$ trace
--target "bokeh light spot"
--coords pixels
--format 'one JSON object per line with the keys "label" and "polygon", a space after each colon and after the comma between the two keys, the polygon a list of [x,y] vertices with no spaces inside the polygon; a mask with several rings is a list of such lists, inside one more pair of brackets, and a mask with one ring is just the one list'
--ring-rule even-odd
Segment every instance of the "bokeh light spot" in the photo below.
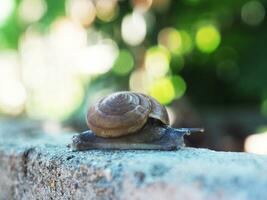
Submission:
{"label": "bokeh light spot", "polygon": [[105,73],[111,69],[118,55],[118,48],[116,44],[113,40],[103,40],[103,41],[93,45],[91,45],[84,49],[81,53],[79,57],[78,65],[79,67],[79,71],[82,73],[90,75],[97,75]]}
{"label": "bokeh light spot", "polygon": [[77,21],[84,26],[89,26],[94,21],[96,16],[96,12],[95,7],[92,1],[84,0],[69,0],[66,5],[66,8],[67,12],[72,19],[76,21]]}
{"label": "bokeh light spot", "polygon": [[131,91],[140,92],[147,94],[149,93],[150,86],[153,82],[153,79],[147,72],[143,67],[132,72],[130,76],[129,85]]}
{"label": "bokeh light spot", "polygon": [[5,84],[0,84],[0,109],[5,113],[10,114],[14,114],[12,115],[18,114],[23,111],[24,105],[27,95],[26,96],[26,91],[22,83],[16,80],[9,80],[4,83]]}
{"label": "bokeh light spot", "polygon": [[139,10],[143,12],[147,11],[151,7],[153,0],[131,0],[131,3],[135,9]]}
{"label": "bokeh light spot", "polygon": [[4,25],[6,20],[11,14],[14,9],[15,5],[15,4],[14,0],[1,0],[0,3],[0,26]]}
{"label": "bokeh light spot", "polygon": [[117,58],[114,63],[112,70],[115,73],[119,75],[125,75],[127,74],[133,69],[134,65],[134,59],[130,52],[126,50],[121,50]]}
{"label": "bokeh light spot", "polygon": [[155,46],[157,47],[152,47],[146,52],[145,59],[145,66],[149,74],[150,74],[155,77],[162,77],[168,73],[169,69],[170,60],[170,56],[169,51],[165,48],[161,46]]}
{"label": "bokeh light spot", "polygon": [[26,99],[27,94],[25,88],[20,79],[19,72],[19,57],[16,51],[12,51],[11,50],[7,51],[2,51],[0,54],[0,111],[7,114],[16,115],[20,114],[23,110]]}
{"label": "bokeh light spot", "polygon": [[75,50],[79,50],[80,48],[85,46],[87,41],[87,35],[86,31],[80,24],[76,23],[68,18],[60,18],[56,20],[55,20],[51,26],[50,34],[49,37],[50,41],[53,46],[54,50],[57,49],[57,52],[61,52],[59,53],[63,55],[69,54],[74,54]]}
{"label": "bokeh light spot", "polygon": [[204,53],[212,53],[219,45],[221,41],[221,37],[219,31],[212,25],[207,25],[198,29],[196,36],[196,44],[199,50]]}
{"label": "bokeh light spot", "polygon": [[58,120],[63,120],[67,118],[81,103],[84,97],[84,91],[81,82],[71,78],[61,77],[60,81],[56,85],[55,82],[47,83],[46,87],[43,87],[41,91],[37,91],[39,92],[32,95],[28,102],[27,100],[26,110],[29,116],[35,118],[45,119]]}
{"label": "bokeh light spot", "polygon": [[134,46],[141,44],[145,38],[147,30],[147,29],[144,17],[143,15],[137,12],[133,12],[132,14],[129,14],[124,17],[122,23],[121,28],[121,32],[123,40],[128,44]]}
{"label": "bokeh light spot", "polygon": [[152,86],[151,85],[150,91],[150,95],[158,100],[160,103],[165,104],[169,104],[174,99],[176,94],[175,93],[175,89],[172,82],[170,78],[164,77],[166,78],[163,78],[156,80]]}
{"label": "bokeh light spot", "polygon": [[20,4],[18,10],[18,14],[20,18],[23,22],[30,23],[40,20],[45,13],[47,9],[47,5],[45,1],[43,0],[23,0]]}
{"label": "bokeh light spot", "polygon": [[265,14],[265,9],[261,2],[253,0],[254,1],[249,1],[243,5],[242,9],[241,10],[241,17],[244,22],[252,26],[258,25],[259,24],[264,20]]}
{"label": "bokeh light spot", "polygon": [[191,52],[193,47],[192,40],[190,36],[187,32],[183,30],[179,31],[173,28],[166,28],[162,30],[161,30],[158,36],[158,43],[164,46],[168,49],[169,49],[171,53],[176,54],[186,54]]}
{"label": "bokeh light spot", "polygon": [[181,45],[182,49],[181,48],[182,52],[182,53],[186,54],[191,52],[193,48],[193,43],[191,37],[187,31],[182,30],[180,31],[179,32],[181,37],[182,43],[182,47]]}
{"label": "bokeh light spot", "polygon": [[178,75],[174,75],[176,76],[172,76],[171,79],[175,92],[175,98],[177,99],[181,98],[184,94],[186,90],[186,84],[182,77]]}
{"label": "bokeh light spot", "polygon": [[166,28],[162,30],[161,30],[158,36],[158,42],[162,45],[169,49],[172,53],[177,53],[181,52],[182,46],[182,39],[180,33],[176,29],[172,28]]}
{"label": "bokeh light spot", "polygon": [[118,11],[117,0],[97,0],[96,2],[95,0],[96,8],[97,17],[101,20],[105,22],[109,22],[113,20],[116,16]]}
{"label": "bokeh light spot", "polygon": [[247,137],[245,141],[245,151],[247,152],[259,154],[266,155],[267,153],[267,148],[266,144],[267,140],[267,132],[263,132],[263,133],[254,134]]}

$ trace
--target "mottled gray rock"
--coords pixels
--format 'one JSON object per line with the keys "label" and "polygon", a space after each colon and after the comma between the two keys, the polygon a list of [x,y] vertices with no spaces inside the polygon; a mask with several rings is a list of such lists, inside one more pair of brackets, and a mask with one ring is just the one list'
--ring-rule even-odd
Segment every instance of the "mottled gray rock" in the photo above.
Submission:
{"label": "mottled gray rock", "polygon": [[229,200],[267,200],[267,156],[262,156],[244,153],[218,152],[205,149],[184,148],[180,150],[171,152],[155,151],[100,151],[72,152],[65,146],[70,140],[71,134],[66,134],[53,136],[35,132],[38,126],[33,128],[17,123],[12,125],[2,122],[0,126],[0,200],[21,199],[121,199],[164,199],[209,200],[225,199]]}

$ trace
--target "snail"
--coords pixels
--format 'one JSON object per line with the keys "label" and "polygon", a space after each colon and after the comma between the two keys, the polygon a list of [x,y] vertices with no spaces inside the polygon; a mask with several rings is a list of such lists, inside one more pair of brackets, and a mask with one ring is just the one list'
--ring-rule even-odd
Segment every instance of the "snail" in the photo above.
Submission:
{"label": "snail", "polygon": [[203,132],[203,128],[182,128],[176,129],[169,126],[169,117],[166,108],[153,98],[144,94],[133,92],[124,91],[122,92],[117,92],[104,97],[94,104],[88,111],[86,119],[89,130],[73,136],[72,141],[70,145],[71,149],[75,151],[93,149],[125,149],[148,150],[174,150],[184,146],[183,135],[198,132]]}

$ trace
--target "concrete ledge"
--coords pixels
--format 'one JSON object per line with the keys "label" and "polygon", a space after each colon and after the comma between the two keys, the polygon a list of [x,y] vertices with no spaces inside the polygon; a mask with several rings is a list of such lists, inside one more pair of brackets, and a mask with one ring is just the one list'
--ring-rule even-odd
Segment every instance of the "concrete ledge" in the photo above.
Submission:
{"label": "concrete ledge", "polygon": [[66,147],[71,135],[64,135],[52,136],[34,133],[29,134],[29,129],[22,129],[19,124],[11,127],[2,123],[0,127],[0,200],[19,199],[121,199],[159,199],[214,200],[218,199],[249,200],[267,200],[267,156],[261,156],[243,153],[217,152],[205,149],[186,148],[172,152],[150,151],[100,151],[72,152]]}

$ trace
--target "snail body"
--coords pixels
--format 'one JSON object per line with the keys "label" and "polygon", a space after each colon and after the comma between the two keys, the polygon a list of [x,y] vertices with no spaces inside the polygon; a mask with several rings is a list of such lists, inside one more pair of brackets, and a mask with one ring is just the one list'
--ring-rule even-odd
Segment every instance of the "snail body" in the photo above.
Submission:
{"label": "snail body", "polygon": [[203,130],[198,128],[188,129],[175,129],[170,127],[168,114],[166,108],[163,106],[152,97],[140,93],[130,92],[118,92],[109,95],[101,99],[92,106],[88,111],[86,119],[88,126],[90,130],[74,136],[72,140],[71,148],[74,150],[101,149],[148,149],[169,150],[176,149],[184,145],[183,136],[191,132],[202,132]]}

